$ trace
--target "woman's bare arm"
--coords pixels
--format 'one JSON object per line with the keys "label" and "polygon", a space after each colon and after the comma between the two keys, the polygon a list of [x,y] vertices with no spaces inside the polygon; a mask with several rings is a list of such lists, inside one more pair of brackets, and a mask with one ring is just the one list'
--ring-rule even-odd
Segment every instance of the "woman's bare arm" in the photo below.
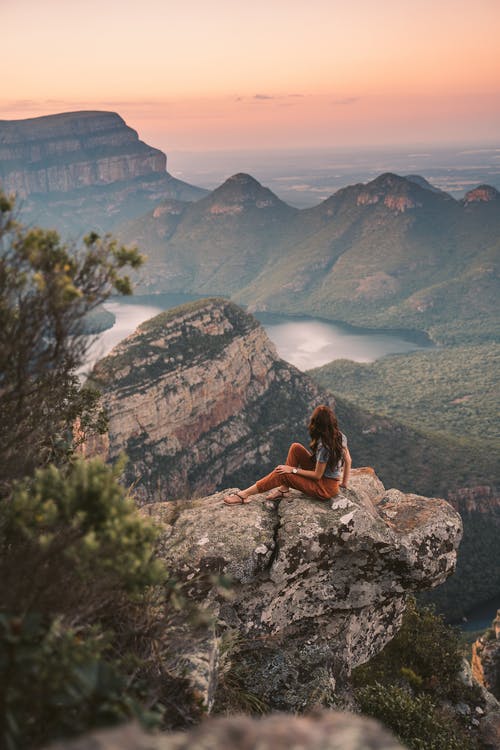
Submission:
{"label": "woman's bare arm", "polygon": [[349,451],[347,447],[344,447],[344,457],[343,474],[341,484],[341,486],[347,487],[347,484],[349,479],[350,471],[352,463],[352,459]]}
{"label": "woman's bare arm", "polygon": [[[322,462],[317,462],[314,470],[308,470],[300,468],[297,469],[296,474],[300,476],[318,480],[322,478],[324,473],[326,469],[327,464]],[[282,474],[289,473],[293,473],[294,467],[287,465],[278,465],[276,468],[277,473]]]}

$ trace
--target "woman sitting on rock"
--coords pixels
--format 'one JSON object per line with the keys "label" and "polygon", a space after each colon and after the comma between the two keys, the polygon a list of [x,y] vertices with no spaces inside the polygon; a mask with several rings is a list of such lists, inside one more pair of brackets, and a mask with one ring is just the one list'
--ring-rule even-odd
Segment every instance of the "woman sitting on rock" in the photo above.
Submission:
{"label": "woman sitting on rock", "polygon": [[310,444],[311,452],[299,443],[293,443],[290,447],[285,465],[279,465],[269,474],[245,490],[233,493],[224,497],[224,503],[228,505],[244,504],[250,502],[251,496],[273,490],[266,498],[274,500],[288,496],[291,488],[299,490],[305,494],[318,499],[326,500],[338,494],[339,486],[346,489],[351,465],[351,459],[345,435],[339,430],[336,417],[328,406],[321,405],[314,410],[309,423]]}

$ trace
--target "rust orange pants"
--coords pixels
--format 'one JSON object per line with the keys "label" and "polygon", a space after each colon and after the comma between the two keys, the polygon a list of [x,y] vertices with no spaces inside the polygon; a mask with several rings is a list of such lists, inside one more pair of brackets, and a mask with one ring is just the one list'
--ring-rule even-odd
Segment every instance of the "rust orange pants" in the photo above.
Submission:
{"label": "rust orange pants", "polygon": [[[269,474],[255,483],[260,494],[282,485],[297,489],[308,495],[319,499],[326,500],[337,495],[341,479],[323,478],[317,480],[291,473],[281,474],[274,470]],[[299,443],[293,443],[290,447],[286,461],[287,465],[308,470],[315,470],[315,465],[314,458],[308,450]]]}

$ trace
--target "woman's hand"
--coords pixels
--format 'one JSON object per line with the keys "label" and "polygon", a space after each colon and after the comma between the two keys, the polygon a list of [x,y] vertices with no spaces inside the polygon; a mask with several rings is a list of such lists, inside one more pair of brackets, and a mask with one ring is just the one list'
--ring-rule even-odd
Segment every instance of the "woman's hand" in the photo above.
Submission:
{"label": "woman's hand", "polygon": [[275,470],[277,473],[281,474],[292,473],[294,467],[287,465],[278,465]]}

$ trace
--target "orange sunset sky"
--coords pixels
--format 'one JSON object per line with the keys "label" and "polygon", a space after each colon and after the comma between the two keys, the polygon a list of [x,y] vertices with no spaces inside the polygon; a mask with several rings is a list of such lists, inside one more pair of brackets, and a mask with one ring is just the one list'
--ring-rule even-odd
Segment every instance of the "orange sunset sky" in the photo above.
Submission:
{"label": "orange sunset sky", "polygon": [[432,143],[492,144],[500,141],[500,0],[154,0],[0,0],[3,73],[0,94],[0,119],[14,119],[80,109],[116,110],[146,141],[167,151],[232,148],[321,147]]}

